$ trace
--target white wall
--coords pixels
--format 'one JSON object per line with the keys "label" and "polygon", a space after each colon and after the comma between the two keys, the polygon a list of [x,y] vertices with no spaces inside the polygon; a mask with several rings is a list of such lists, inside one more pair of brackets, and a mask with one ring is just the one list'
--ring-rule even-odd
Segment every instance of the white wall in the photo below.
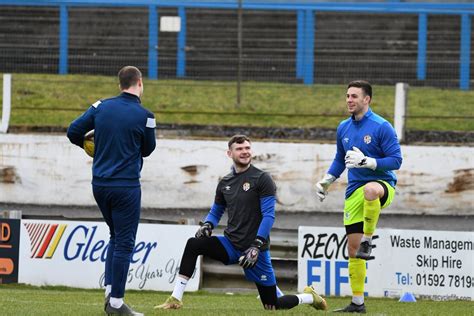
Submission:
{"label": "white wall", "polygon": [[[92,160],[79,147],[71,145],[65,135],[8,134],[0,136],[0,202],[70,205],[94,205],[90,182]],[[391,207],[385,213],[474,214],[474,147],[401,146],[404,159],[401,171],[396,172],[399,178],[396,197]],[[211,141],[159,139],[154,153],[146,159],[142,172],[143,206],[159,208],[206,208],[211,205],[218,179],[228,172],[231,164],[225,153],[227,141]],[[316,199],[313,189],[314,183],[323,176],[332,161],[335,151],[335,144],[253,142],[254,165],[271,173],[278,186],[278,209],[298,211],[315,211],[340,212],[343,205],[346,176],[345,172],[331,188],[329,196],[322,204]],[[458,189],[448,192],[453,183]],[[188,166],[196,172],[183,170]]]}

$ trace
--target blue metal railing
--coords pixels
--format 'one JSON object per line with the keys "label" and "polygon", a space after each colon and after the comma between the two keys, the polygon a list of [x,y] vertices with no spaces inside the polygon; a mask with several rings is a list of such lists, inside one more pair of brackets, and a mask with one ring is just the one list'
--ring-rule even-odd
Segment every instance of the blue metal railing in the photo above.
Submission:
{"label": "blue metal railing", "polygon": [[[296,77],[303,79],[304,84],[314,84],[314,52],[315,12],[351,12],[405,14],[419,14],[418,37],[417,79],[426,80],[427,18],[429,14],[445,14],[461,16],[460,45],[460,64],[459,85],[461,89],[465,90],[469,89],[470,81],[471,17],[474,13],[474,3],[408,3],[397,1],[388,1],[375,3],[353,2],[323,2],[307,0],[292,1],[276,0],[244,0],[241,7],[245,10],[289,10],[297,12],[297,40],[296,63]],[[59,74],[66,74],[68,70],[68,7],[81,6],[119,6],[148,7],[149,15],[148,78],[157,79],[158,75],[158,17],[157,10],[161,7],[173,7],[178,9],[178,14],[181,19],[181,30],[178,34],[178,43],[176,77],[185,77],[186,53],[186,8],[238,9],[238,0],[210,0],[206,1],[188,0],[39,0],[35,1],[21,0],[0,0],[0,5],[29,6],[60,6],[60,25]]]}
{"label": "blue metal railing", "polygon": [[60,29],[59,62],[59,74],[68,74],[68,41],[69,35],[68,10],[66,5],[62,4],[60,7],[60,26],[59,31]]}
{"label": "blue metal railing", "polygon": [[471,16],[465,13],[461,17],[461,36],[460,59],[460,88],[464,90],[469,89],[470,71],[470,52],[471,30]]}
{"label": "blue metal railing", "polygon": [[418,47],[417,70],[417,80],[426,80],[426,58],[427,36],[427,13],[420,13],[418,20]]}
{"label": "blue metal railing", "polygon": [[157,27],[158,23],[158,17],[157,10],[155,5],[149,5],[149,26],[148,43],[149,41],[148,48],[148,77],[154,79],[158,78],[158,31]]}
{"label": "blue metal railing", "polygon": [[178,14],[181,20],[181,24],[182,28],[178,34],[178,41],[177,46],[178,44],[177,57],[177,68],[176,72],[177,77],[185,77],[186,73],[185,74],[186,56],[186,19],[186,12],[184,7],[178,7]]}

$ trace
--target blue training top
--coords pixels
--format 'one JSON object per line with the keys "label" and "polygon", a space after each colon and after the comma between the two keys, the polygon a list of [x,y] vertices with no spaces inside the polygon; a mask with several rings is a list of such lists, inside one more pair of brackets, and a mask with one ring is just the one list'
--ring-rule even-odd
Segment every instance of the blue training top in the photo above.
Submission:
{"label": "blue training top", "polygon": [[67,136],[71,142],[82,148],[85,134],[94,128],[94,142],[93,177],[92,184],[102,186],[126,186],[131,187],[140,185],[139,179],[144,157],[149,156],[155,148],[156,144],[155,130],[156,124],[153,113],[144,108],[141,104],[138,96],[124,92],[118,96],[96,102],[70,125],[67,132]]}
{"label": "blue training top", "polygon": [[377,163],[376,170],[365,168],[356,168],[348,169],[348,184],[345,195],[346,199],[359,187],[371,181],[378,180],[384,180],[394,187],[397,181],[396,176],[392,170],[397,170],[400,168],[402,161],[401,149],[395,131],[389,122],[380,116],[376,114],[369,107],[368,111],[361,120],[356,121],[353,116],[341,122],[337,129],[337,151],[334,160],[329,169],[328,173],[338,178],[345,169],[345,155],[348,150],[352,150],[354,146],[358,148],[368,157],[375,158]]}

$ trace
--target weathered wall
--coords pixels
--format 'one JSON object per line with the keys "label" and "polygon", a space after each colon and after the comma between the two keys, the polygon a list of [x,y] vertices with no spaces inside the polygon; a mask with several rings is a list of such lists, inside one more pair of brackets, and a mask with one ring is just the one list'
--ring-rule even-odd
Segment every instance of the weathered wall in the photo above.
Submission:
{"label": "weathered wall", "polygon": [[[90,185],[92,160],[79,148],[71,144],[64,135],[8,134],[0,136],[0,201],[11,203],[49,204],[66,205],[95,205]],[[402,146],[404,161],[401,170],[397,172],[399,179],[396,199],[390,208],[384,211],[392,213],[433,214],[474,214],[474,147],[465,147]],[[159,139],[156,150],[145,162],[142,172],[143,206],[155,208],[207,208],[211,204],[218,179],[229,171],[230,161],[225,155],[226,141],[177,140]],[[341,212],[346,181],[345,174],[331,187],[330,194],[322,204],[317,200],[313,188],[314,184],[326,171],[334,156],[335,144],[255,142],[253,146],[255,165],[271,173],[278,185],[278,210]]]}

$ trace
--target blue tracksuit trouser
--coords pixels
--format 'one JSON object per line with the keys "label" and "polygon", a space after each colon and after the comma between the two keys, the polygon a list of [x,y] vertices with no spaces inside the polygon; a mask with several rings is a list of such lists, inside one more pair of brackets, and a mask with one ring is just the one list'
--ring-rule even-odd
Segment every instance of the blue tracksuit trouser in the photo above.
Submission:
{"label": "blue tracksuit trouser", "polygon": [[129,267],[135,244],[135,240],[140,216],[141,198],[141,187],[106,187],[93,185],[93,194],[104,219],[108,226],[110,231],[110,236],[105,265],[105,285],[112,285],[111,297],[124,298],[125,288]]}

